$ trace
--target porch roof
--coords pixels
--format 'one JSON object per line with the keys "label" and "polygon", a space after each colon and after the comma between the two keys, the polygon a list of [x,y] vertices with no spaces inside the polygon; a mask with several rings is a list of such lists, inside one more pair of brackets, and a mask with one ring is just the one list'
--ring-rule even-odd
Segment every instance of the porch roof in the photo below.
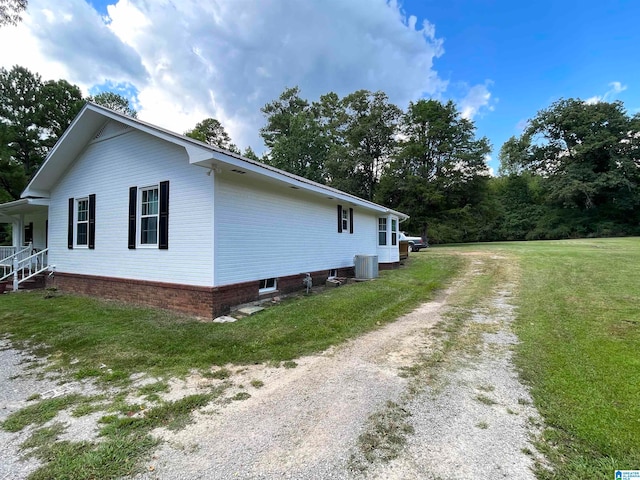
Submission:
{"label": "porch roof", "polygon": [[41,198],[23,198],[21,199],[1,204],[0,205],[0,223],[12,223],[18,220],[20,215],[24,214],[39,213],[46,213],[49,205],[49,199]]}

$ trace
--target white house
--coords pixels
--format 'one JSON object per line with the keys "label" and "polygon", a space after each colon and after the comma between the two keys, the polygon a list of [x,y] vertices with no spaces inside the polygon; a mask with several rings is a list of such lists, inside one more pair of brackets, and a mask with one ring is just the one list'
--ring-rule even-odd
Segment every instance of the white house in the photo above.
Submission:
{"label": "white house", "polygon": [[4,253],[14,253],[30,241],[37,254],[37,264],[54,272],[48,281],[63,290],[178,310],[198,315],[215,316],[227,311],[232,305],[256,299],[262,294],[300,289],[306,273],[310,273],[314,283],[324,282],[329,275],[342,275],[353,268],[355,255],[376,255],[381,269],[399,265],[398,224],[409,217],[396,211],[90,103],[85,106],[57,142],[19,200],[0,205],[0,221],[13,224],[13,250]]}

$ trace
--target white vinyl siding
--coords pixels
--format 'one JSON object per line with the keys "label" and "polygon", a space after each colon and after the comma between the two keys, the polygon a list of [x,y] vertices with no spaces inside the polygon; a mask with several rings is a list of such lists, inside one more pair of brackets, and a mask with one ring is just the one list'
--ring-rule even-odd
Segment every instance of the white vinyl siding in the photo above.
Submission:
{"label": "white vinyl siding", "polygon": [[[305,272],[323,271],[354,266],[354,255],[378,254],[381,262],[398,261],[398,249],[389,247],[383,253],[378,246],[378,220],[380,213],[325,194],[296,189],[250,172],[242,175],[228,171],[216,172],[190,164],[185,149],[135,129],[124,130],[113,128],[119,135],[102,137],[86,146],[52,191],[49,210],[49,263],[61,272],[202,286],[218,286],[301,274],[301,283]],[[142,217],[142,199],[140,191],[147,187],[154,187],[165,181],[170,181],[169,249],[151,248],[129,248],[129,199],[131,186],[138,188],[137,206],[138,220]],[[67,249],[69,199],[85,197],[88,191],[96,195],[96,249]],[[337,233],[336,215],[339,204],[348,217],[342,234]],[[141,239],[141,227],[137,224],[136,243]],[[155,215],[151,206],[146,211],[149,219]],[[353,234],[349,234],[353,211]]]}
{"label": "white vinyl siding", "polygon": [[270,185],[245,175],[224,172],[216,177],[216,192],[214,205],[216,221],[215,280],[217,286],[269,278],[301,274],[301,283],[305,272],[334,269],[353,266],[355,254],[376,254],[377,239],[377,214],[341,202],[343,209],[354,208],[354,233],[349,235],[349,224],[344,235],[337,232],[336,225],[337,201],[321,195],[315,195],[276,184]]}
{"label": "white vinyl siding", "polygon": [[[207,176],[207,169],[190,165],[184,149],[136,130],[131,130],[124,134],[89,144],[52,191],[49,212],[50,264],[56,266],[56,271],[63,272],[204,286],[213,286],[213,176]],[[169,234],[170,250],[151,248],[128,249],[129,188],[133,186],[151,186],[167,179],[171,181],[171,194]],[[88,249],[67,250],[67,232],[68,198],[78,198],[87,192],[96,193],[99,200],[96,205],[96,237],[99,241],[92,255]],[[199,225],[194,229],[194,220]]]}

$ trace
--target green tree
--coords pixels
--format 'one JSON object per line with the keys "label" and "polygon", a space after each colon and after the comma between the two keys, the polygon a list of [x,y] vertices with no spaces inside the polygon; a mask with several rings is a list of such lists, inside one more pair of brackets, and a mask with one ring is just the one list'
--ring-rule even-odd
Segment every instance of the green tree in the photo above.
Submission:
{"label": "green tree", "polygon": [[283,138],[291,136],[291,125],[292,119],[300,113],[308,110],[309,106],[308,101],[300,97],[300,89],[297,87],[286,88],[278,99],[266,104],[261,110],[267,121],[266,125],[259,130],[266,146],[271,149]]}
{"label": "green tree", "polygon": [[326,170],[326,164],[330,149],[329,139],[326,135],[326,130],[319,118],[319,109],[314,105],[310,105],[308,101],[300,97],[300,91],[298,87],[286,88],[278,99],[265,105],[262,110],[267,122],[260,132],[269,151],[264,158],[265,162],[275,167],[320,183],[327,183]]}
{"label": "green tree", "polygon": [[8,70],[0,67],[0,186],[12,200],[18,198],[28,181],[41,165],[48,151],[55,143],[60,135],[67,127],[82,106],[83,102],[79,89],[63,80],[43,82],[40,76],[23,67],[15,66]]}
{"label": "green tree", "polygon": [[243,156],[252,160],[258,161],[262,161],[250,146],[249,146],[245,148],[245,149],[242,153]]}
{"label": "green tree", "polygon": [[513,173],[492,179],[492,193],[497,202],[500,217],[497,223],[493,240],[523,240],[547,238],[547,233],[542,228],[550,208],[544,205],[544,197],[541,190],[542,178],[525,171],[519,174]]}
{"label": "green tree", "polygon": [[386,94],[380,91],[374,92],[359,90],[343,98],[340,103],[340,108],[333,116],[333,134],[341,137],[336,145],[339,156],[334,155],[329,174],[332,176],[332,185],[369,200],[373,199],[383,171],[394,152],[397,144],[395,137],[402,112],[398,107],[390,103]]}
{"label": "green tree", "polygon": [[28,0],[0,0],[0,26],[15,25],[22,20],[21,15],[27,8]]}
{"label": "green tree", "polygon": [[474,123],[461,117],[453,101],[445,104],[438,101],[422,99],[411,103],[402,118],[401,127],[402,140],[392,163],[388,165],[381,180],[380,191],[376,198],[379,202],[392,206],[412,216],[406,228],[425,235],[429,228],[429,235],[434,242],[467,241],[484,239],[487,233],[488,218],[492,210],[488,204],[488,171],[484,157],[490,152],[490,144],[486,138],[476,139]]}
{"label": "green tree", "polygon": [[137,112],[130,104],[129,100],[125,97],[117,93],[109,91],[105,91],[93,96],[88,97],[87,101],[100,105],[115,111],[129,116],[133,118],[137,118]]}
{"label": "green tree", "polygon": [[213,146],[239,154],[241,152],[236,145],[232,142],[230,137],[225,130],[223,126],[217,119],[212,118],[208,118],[198,123],[197,123],[194,129],[185,132],[185,135]]}
{"label": "green tree", "polygon": [[520,137],[511,136],[503,145],[500,150],[499,157],[500,164],[499,171],[499,175],[518,175],[523,171],[531,154],[531,140],[528,134],[524,134]]}
{"label": "green tree", "polygon": [[512,139],[502,148],[501,162],[539,176],[546,204],[549,208],[545,214],[545,236],[553,238],[564,236],[576,236],[626,233],[635,229],[640,219],[637,208],[640,203],[639,185],[640,181],[640,120],[638,116],[630,117],[626,112],[621,102],[608,102],[588,103],[578,99],[562,99],[553,103],[549,108],[542,110],[531,120],[527,129],[519,139]]}
{"label": "green tree", "polygon": [[[79,87],[71,84],[65,80],[48,80],[42,86],[42,91],[43,125],[52,132],[50,140],[55,142],[64,132],[72,120],[82,108],[86,102],[83,98]],[[53,146],[53,143],[49,142],[49,146]]]}

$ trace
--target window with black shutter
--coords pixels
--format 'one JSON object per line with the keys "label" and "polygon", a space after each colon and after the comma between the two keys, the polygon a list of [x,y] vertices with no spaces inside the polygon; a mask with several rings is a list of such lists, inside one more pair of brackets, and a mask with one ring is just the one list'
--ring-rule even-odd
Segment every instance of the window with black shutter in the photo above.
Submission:
{"label": "window with black shutter", "polygon": [[169,231],[169,181],[164,181],[155,185],[143,187],[131,187],[129,191],[129,215],[128,238],[128,248],[133,249],[140,247],[149,247],[156,246],[160,249],[168,249]]}
{"label": "window with black shutter", "polygon": [[71,249],[78,247],[83,248],[95,249],[96,223],[96,195],[92,194],[86,197],[74,198],[69,198],[68,209],[68,248]]}

